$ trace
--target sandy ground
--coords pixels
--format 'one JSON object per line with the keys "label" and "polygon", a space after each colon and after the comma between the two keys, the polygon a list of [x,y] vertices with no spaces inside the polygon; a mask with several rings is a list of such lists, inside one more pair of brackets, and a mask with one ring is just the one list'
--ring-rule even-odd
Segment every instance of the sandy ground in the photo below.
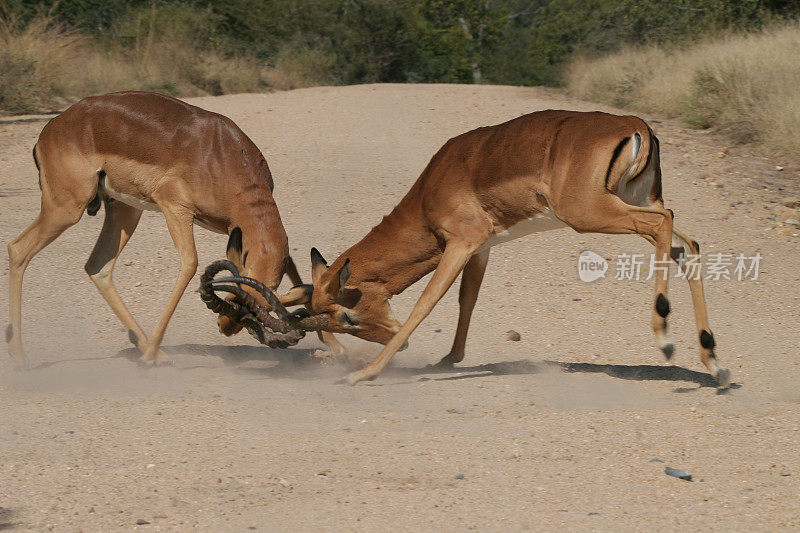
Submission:
{"label": "sandy ground", "polygon": [[[164,341],[176,365],[147,371],[136,365],[126,334],[82,270],[103,219],[87,216],[35,259],[25,277],[24,334],[34,370],[17,373],[4,353],[0,365],[0,529],[77,531],[144,530],[554,530],[791,529],[800,527],[800,395],[798,345],[800,239],[772,219],[798,173],[745,147],[726,148],[724,139],[659,120],[653,122],[662,140],[665,197],[681,228],[701,243],[704,252],[763,254],[758,281],[708,281],[706,287],[720,361],[732,370],[737,389],[719,396],[699,360],[688,288],[683,280],[672,280],[670,327],[678,351],[671,367],[654,348],[649,326],[653,282],[606,279],[586,284],[577,278],[579,252],[590,249],[613,261],[620,253],[650,253],[649,244],[638,238],[578,234],[568,229],[531,236],[493,249],[462,366],[437,374],[423,369],[449,351],[457,315],[456,290],[452,290],[412,337],[410,346],[378,380],[352,388],[333,384],[346,370],[309,363],[306,353],[321,346],[311,335],[290,351],[269,351],[245,335],[224,339],[196,294],[187,290]],[[594,109],[599,107],[533,88],[385,85],[306,89],[282,93],[195,99],[191,102],[233,118],[264,152],[275,176],[277,200],[300,271],[309,278],[309,248],[317,245],[329,261],[366,233],[402,196],[437,149],[452,135],[544,108]],[[177,271],[178,259],[160,214],[147,213],[114,272],[117,286],[146,329],[153,326]],[[7,243],[35,218],[40,198],[30,150],[45,121],[33,117],[30,122],[0,122],[0,240]],[[201,266],[224,255],[225,237],[196,229]],[[392,301],[398,316],[406,316],[423,287],[419,284]],[[356,355],[373,356],[379,348],[350,337],[341,338]],[[664,475],[666,465],[691,472],[693,483]],[[7,294],[7,261],[2,261],[0,293]],[[520,343],[505,340],[509,328],[522,333]],[[0,317],[8,317],[6,296],[2,296]]]}

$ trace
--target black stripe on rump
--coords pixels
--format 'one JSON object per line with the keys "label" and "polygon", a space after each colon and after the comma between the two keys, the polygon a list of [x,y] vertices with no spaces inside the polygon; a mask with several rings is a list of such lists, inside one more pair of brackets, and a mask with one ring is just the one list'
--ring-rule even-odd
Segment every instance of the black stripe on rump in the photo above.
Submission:
{"label": "black stripe on rump", "polygon": [[628,142],[630,138],[628,137],[624,137],[615,148],[612,155],[606,175],[605,183],[607,190],[609,186],[609,182],[610,174],[616,161],[620,154],[622,150]]}

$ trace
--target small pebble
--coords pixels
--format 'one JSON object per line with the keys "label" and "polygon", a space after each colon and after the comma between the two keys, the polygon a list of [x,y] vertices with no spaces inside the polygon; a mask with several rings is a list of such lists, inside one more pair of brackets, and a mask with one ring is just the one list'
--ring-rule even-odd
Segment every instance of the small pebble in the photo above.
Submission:
{"label": "small pebble", "polygon": [[649,461],[651,463],[662,463],[665,462],[657,458],[654,458]]}
{"label": "small pebble", "polygon": [[150,522],[146,520],[142,519],[137,519],[136,521],[136,525],[145,525],[150,524]]}
{"label": "small pebble", "polygon": [[463,480],[465,476],[461,473],[455,475],[455,479]]}
{"label": "small pebble", "polygon": [[683,470],[677,469],[670,467],[666,467],[665,472],[666,474],[680,479],[688,481],[692,481],[692,475],[687,472]]}
{"label": "small pebble", "polygon": [[517,332],[513,330],[509,330],[507,333],[507,340],[516,342],[521,340],[521,335]]}
{"label": "small pebble", "polygon": [[791,476],[791,473],[787,471],[784,471],[780,473],[781,476],[786,477]]}

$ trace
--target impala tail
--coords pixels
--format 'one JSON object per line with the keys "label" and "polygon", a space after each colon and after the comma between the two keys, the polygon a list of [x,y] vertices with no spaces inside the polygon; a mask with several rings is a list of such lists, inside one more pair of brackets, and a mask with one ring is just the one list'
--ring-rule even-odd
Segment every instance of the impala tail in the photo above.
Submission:
{"label": "impala tail", "polygon": [[661,203],[662,195],[659,141],[649,128],[645,127],[629,136],[623,137],[614,148],[606,175],[606,189],[618,196],[627,204],[645,207],[657,203]]}

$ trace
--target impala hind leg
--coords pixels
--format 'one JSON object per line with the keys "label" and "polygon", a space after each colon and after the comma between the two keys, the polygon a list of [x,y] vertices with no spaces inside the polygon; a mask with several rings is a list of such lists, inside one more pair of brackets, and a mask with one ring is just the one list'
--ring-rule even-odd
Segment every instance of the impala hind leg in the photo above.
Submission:
{"label": "impala hind leg", "polygon": [[127,330],[131,341],[143,354],[147,348],[147,337],[119,295],[113,281],[113,269],[120,254],[138,225],[142,211],[119,201],[105,200],[105,220],[100,234],[93,250],[85,266],[86,271],[100,293]]}
{"label": "impala hind leg", "polygon": [[652,326],[656,339],[656,344],[668,360],[674,355],[674,344],[669,341],[666,334],[667,328],[667,317],[670,311],[670,306],[667,293],[668,285],[673,223],[673,214],[671,210],[661,209],[657,216],[661,215],[661,221],[652,221],[652,211],[644,211],[640,212],[639,226],[644,225],[645,234],[654,239],[655,251],[655,265],[659,265],[659,269],[655,276],[655,303],[652,314]]}
{"label": "impala hind leg", "polygon": [[413,309],[408,319],[372,362],[362,369],[348,375],[344,381],[349,384],[354,385],[361,381],[374,379],[385,367],[394,355],[404,344],[416,328],[429,313],[451,286],[478,246],[474,246],[458,242],[449,242],[446,247],[439,264],[435,270],[432,277]]}
{"label": "impala hind leg", "polygon": [[[686,276],[689,286],[692,299],[700,346],[701,361],[707,368],[712,375],[716,376],[717,380],[722,388],[727,388],[730,383],[730,370],[718,365],[714,350],[715,346],[715,340],[709,325],[702,278],[698,271],[696,276],[691,273]],[[677,229],[673,228],[673,237],[672,259],[678,262],[681,254],[699,256],[700,252],[698,243],[685,235]]]}
{"label": "impala hind leg", "polygon": [[169,322],[190,281],[196,272],[198,263],[193,234],[193,213],[185,208],[176,206],[159,204],[162,210],[171,236],[180,256],[180,271],[166,306],[149,338],[147,347],[141,359],[146,365],[151,366],[160,364],[165,361],[165,356],[159,349]]}
{"label": "impala hind leg", "polygon": [[17,366],[24,367],[28,364],[22,343],[21,316],[22,292],[23,275],[29,263],[36,254],[52,242],[65,230],[80,220],[85,207],[72,204],[56,206],[43,198],[41,212],[32,224],[27,228],[14,240],[8,244],[9,264],[9,300],[10,322],[6,330],[6,338],[9,353],[14,359]]}
{"label": "impala hind leg", "polygon": [[467,335],[473,310],[475,306],[483,279],[488,261],[490,249],[488,248],[478,254],[473,255],[469,260],[463,270],[459,292],[459,312],[457,329],[450,352],[440,360],[437,366],[447,368],[451,367],[456,363],[460,362],[464,359]]}
{"label": "impala hind leg", "polygon": [[666,331],[667,325],[666,318],[670,311],[667,291],[668,287],[668,267],[670,260],[670,248],[672,236],[673,216],[671,211],[658,206],[642,207],[627,204],[615,196],[608,196],[601,201],[595,200],[592,210],[576,209],[571,212],[556,214],[579,232],[592,232],[612,234],[639,234],[655,245],[655,254],[656,264],[662,267],[655,277],[655,303],[653,307],[651,322],[658,348],[669,358],[674,351],[674,345],[667,340]]}

